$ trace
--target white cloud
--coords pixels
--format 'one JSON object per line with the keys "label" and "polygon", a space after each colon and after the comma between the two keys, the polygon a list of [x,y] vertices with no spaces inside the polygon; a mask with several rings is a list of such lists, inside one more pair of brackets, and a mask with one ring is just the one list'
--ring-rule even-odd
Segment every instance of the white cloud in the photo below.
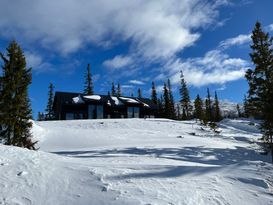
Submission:
{"label": "white cloud", "polygon": [[149,59],[162,59],[173,55],[196,42],[200,35],[195,29],[207,26],[215,22],[218,15],[218,7],[229,2],[225,0],[217,0],[213,1],[207,0],[152,0],[148,1],[144,0],[135,0],[131,1],[125,0],[112,1],[104,0],[97,1],[93,0],[60,0],[56,1],[50,0],[16,0],[12,1],[8,0],[2,0],[0,10],[0,31],[1,35],[15,37],[22,36],[29,42],[40,42],[43,46],[52,50],[56,50],[64,54],[75,52],[89,44],[93,44],[99,46],[109,46],[130,41],[130,52]]}
{"label": "white cloud", "polygon": [[237,58],[232,58],[218,50],[209,51],[204,57],[186,59],[185,61],[178,59],[168,62],[165,66],[168,72],[167,76],[171,76],[171,82],[174,84],[180,84],[180,75],[179,71],[182,69],[186,80],[188,84],[198,87],[203,86],[210,84],[223,84],[228,82],[237,80],[243,78],[245,74],[245,72],[249,67],[249,63],[243,59]]}
{"label": "white cloud", "polygon": [[109,68],[118,69],[123,68],[132,64],[133,63],[133,59],[131,57],[127,56],[118,55],[116,56],[112,59],[107,60],[103,62],[103,64],[104,66]]}
{"label": "white cloud", "polygon": [[54,70],[52,65],[49,63],[44,61],[42,56],[36,53],[30,52],[25,52],[25,56],[27,64],[27,66],[33,68],[31,69],[37,73],[41,73],[45,72],[52,71]]}
{"label": "white cloud", "polygon": [[251,42],[251,34],[241,34],[237,36],[232,38],[227,39],[221,42],[220,41],[219,47],[226,48],[228,48],[232,46],[236,46],[245,44]]}
{"label": "white cloud", "polygon": [[141,81],[137,80],[130,80],[129,83],[137,85],[144,85],[145,83]]}
{"label": "white cloud", "polygon": [[271,24],[267,26],[266,29],[270,31],[273,31],[273,24]]}

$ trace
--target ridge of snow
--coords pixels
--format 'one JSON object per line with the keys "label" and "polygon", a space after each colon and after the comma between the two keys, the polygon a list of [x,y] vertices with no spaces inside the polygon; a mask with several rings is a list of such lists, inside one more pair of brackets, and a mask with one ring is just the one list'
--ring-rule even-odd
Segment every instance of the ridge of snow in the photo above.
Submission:
{"label": "ridge of snow", "polygon": [[123,105],[123,103],[115,96],[111,96],[111,98],[115,103],[115,105]]}

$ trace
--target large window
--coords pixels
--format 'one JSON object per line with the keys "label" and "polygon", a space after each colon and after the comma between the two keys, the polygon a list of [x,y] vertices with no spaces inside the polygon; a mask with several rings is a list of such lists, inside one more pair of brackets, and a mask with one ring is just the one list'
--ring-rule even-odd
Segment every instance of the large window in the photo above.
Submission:
{"label": "large window", "polygon": [[103,119],[104,117],[104,112],[103,105],[89,105],[88,108],[88,119]]}
{"label": "large window", "polygon": [[97,105],[97,119],[103,119],[104,116],[103,111],[103,106],[101,105]]}
{"label": "large window", "polygon": [[128,107],[127,110],[127,117],[130,118],[139,118],[139,108],[137,107]]}
{"label": "large window", "polygon": [[88,105],[88,119],[95,119],[96,117],[96,106],[94,105]]}
{"label": "large window", "polygon": [[134,118],[139,118],[139,107],[134,107]]}
{"label": "large window", "polygon": [[129,118],[133,118],[134,108],[132,107],[128,107],[127,110],[127,117]]}

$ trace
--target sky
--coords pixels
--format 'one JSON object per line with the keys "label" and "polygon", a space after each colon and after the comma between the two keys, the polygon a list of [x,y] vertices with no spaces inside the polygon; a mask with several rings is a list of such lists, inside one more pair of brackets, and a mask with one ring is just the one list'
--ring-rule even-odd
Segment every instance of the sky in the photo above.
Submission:
{"label": "sky", "polygon": [[180,71],[183,71],[192,99],[198,94],[204,98],[208,87],[212,92],[217,91],[219,99],[241,103],[248,88],[244,75],[246,70],[253,67],[249,56],[251,40],[251,32],[256,22],[260,20],[265,31],[273,35],[273,17],[272,12],[273,4],[272,0],[142,0],[117,0],[113,1],[105,0],[60,0],[56,1],[50,0],[0,0],[0,52],[6,53],[5,49],[11,40],[16,40],[22,48],[26,57],[28,67],[32,67],[32,82],[29,91],[34,117],[36,117],[38,111],[44,112],[47,103],[49,82],[54,83],[55,91],[76,92],[82,92],[87,65],[90,62],[95,94],[107,94],[111,89],[112,81],[116,84],[120,83],[123,95],[131,96],[132,92],[136,97],[138,88],[141,88],[143,97],[151,97],[151,82],[155,81],[159,96],[162,91],[163,84],[169,78],[171,82],[175,100],[179,102]]}

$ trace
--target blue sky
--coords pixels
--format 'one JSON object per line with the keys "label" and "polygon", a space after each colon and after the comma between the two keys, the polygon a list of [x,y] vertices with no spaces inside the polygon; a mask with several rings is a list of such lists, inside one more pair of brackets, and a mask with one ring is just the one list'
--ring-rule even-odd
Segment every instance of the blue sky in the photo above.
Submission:
{"label": "blue sky", "polygon": [[5,53],[5,48],[12,39],[16,39],[24,50],[28,64],[33,70],[33,81],[30,87],[30,95],[35,118],[38,111],[44,111],[47,100],[48,85],[52,81],[56,91],[82,92],[87,64],[91,64],[95,92],[99,94],[106,94],[111,88],[111,83],[121,83],[123,95],[137,95],[137,89],[141,88],[144,96],[150,97],[151,82],[155,81],[159,93],[161,92],[163,83],[170,77],[172,83],[175,99],[179,101],[179,70],[183,71],[193,99],[198,93],[204,98],[207,86],[213,91],[217,90],[220,99],[225,99],[235,102],[242,102],[243,97],[247,90],[247,84],[244,78],[244,71],[252,66],[249,56],[251,39],[250,34],[257,20],[259,20],[268,32],[273,33],[272,0],[194,0],[190,1],[182,0],[135,0],[131,1],[125,0],[110,1],[72,0],[47,1],[37,0],[1,0],[0,15],[0,51]]}

